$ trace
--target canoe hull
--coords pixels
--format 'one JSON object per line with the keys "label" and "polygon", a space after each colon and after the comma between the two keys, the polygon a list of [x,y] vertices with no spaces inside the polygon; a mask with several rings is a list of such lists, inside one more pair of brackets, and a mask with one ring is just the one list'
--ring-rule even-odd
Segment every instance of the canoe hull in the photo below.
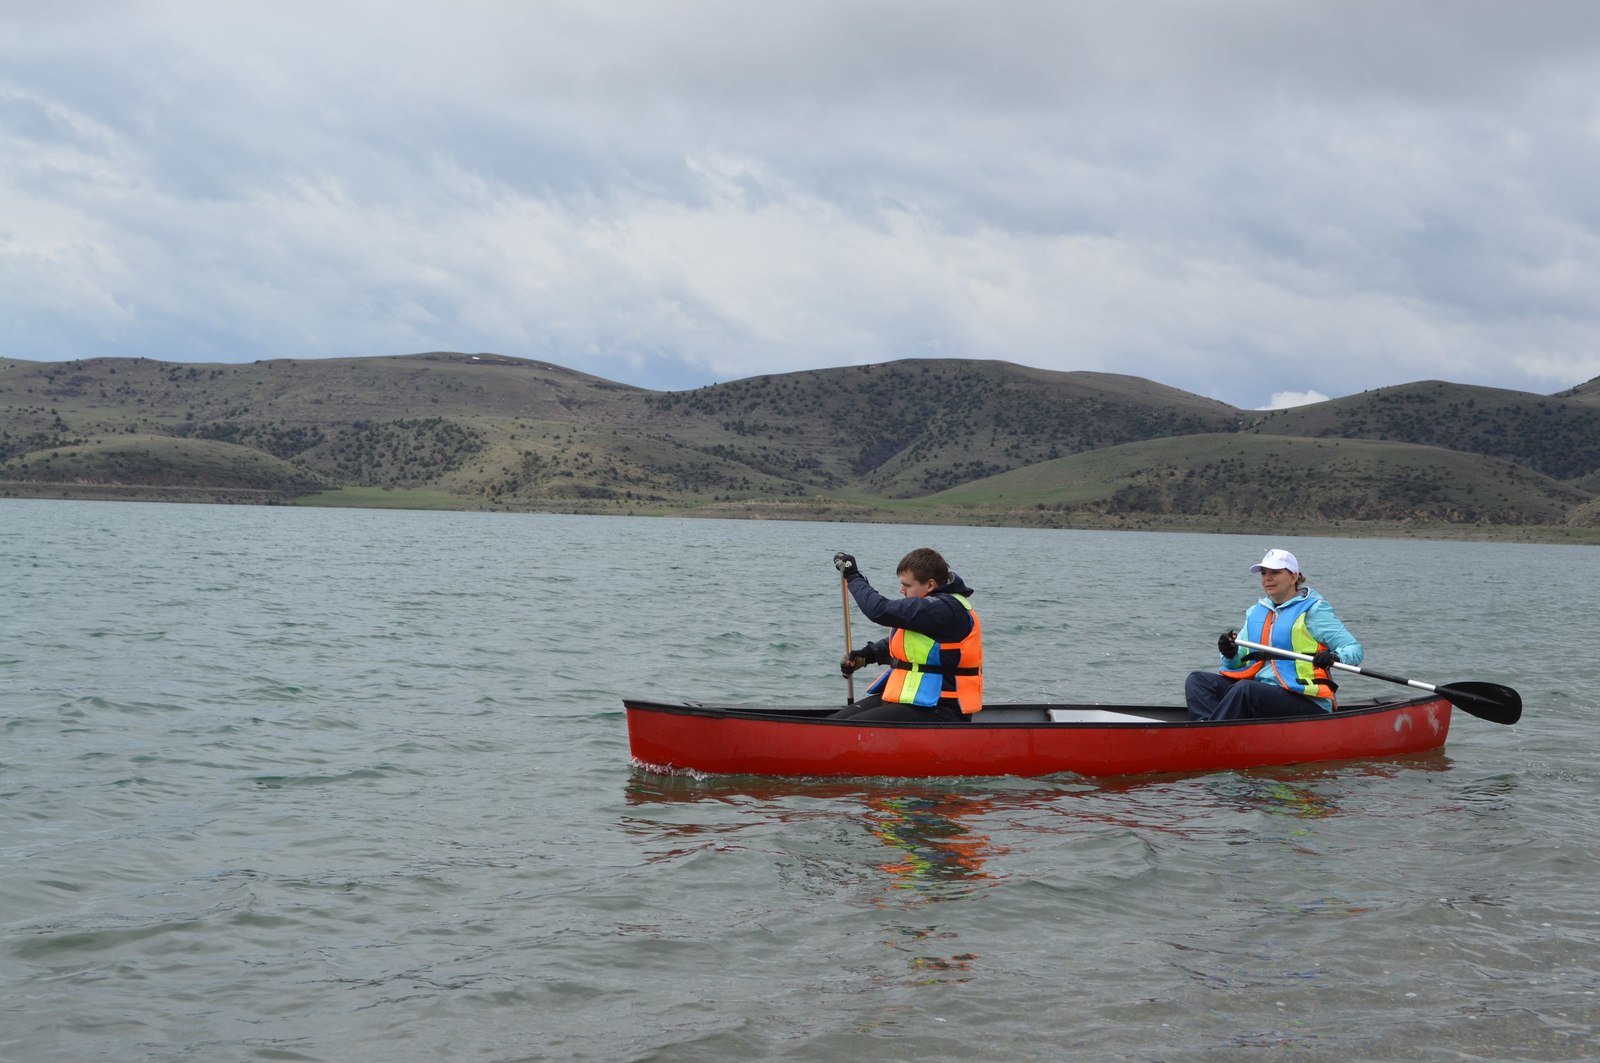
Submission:
{"label": "canoe hull", "polygon": [[857,723],[825,719],[831,709],[690,705],[624,700],[633,763],[650,771],[821,777],[838,776],[926,777],[1075,774],[1094,777],[1219,770],[1407,755],[1440,748],[1448,737],[1451,703],[1431,696],[1366,703],[1333,714],[1291,719],[1193,723],[1182,720],[1182,709],[1102,706],[993,706],[969,724]]}

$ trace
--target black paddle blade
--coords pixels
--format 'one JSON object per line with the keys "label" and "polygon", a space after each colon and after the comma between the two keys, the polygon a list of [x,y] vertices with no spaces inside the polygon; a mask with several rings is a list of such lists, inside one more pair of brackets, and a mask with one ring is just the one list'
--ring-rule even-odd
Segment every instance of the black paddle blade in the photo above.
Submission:
{"label": "black paddle blade", "polygon": [[1464,711],[1488,721],[1508,725],[1516,724],[1522,715],[1522,701],[1520,695],[1515,689],[1499,684],[1484,682],[1459,682],[1436,687],[1436,692]]}

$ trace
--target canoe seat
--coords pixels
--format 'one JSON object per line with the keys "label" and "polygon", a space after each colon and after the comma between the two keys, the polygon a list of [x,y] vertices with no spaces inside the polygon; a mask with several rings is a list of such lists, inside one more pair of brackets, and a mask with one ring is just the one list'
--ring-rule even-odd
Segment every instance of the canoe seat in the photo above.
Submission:
{"label": "canoe seat", "polygon": [[1143,715],[1136,712],[1118,710],[1116,711],[1092,708],[1048,709],[1051,722],[1056,723],[1162,723],[1177,722],[1169,716]]}

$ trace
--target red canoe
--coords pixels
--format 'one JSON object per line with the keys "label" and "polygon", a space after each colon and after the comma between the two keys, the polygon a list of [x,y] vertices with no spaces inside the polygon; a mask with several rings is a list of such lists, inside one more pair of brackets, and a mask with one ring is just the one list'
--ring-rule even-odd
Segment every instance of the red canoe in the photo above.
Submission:
{"label": "red canoe", "polygon": [[1085,705],[997,705],[985,707],[970,724],[864,723],[826,719],[837,707],[766,707],[661,703],[624,699],[633,764],[647,771],[790,776],[863,776],[926,777],[1075,774],[1094,777],[1219,770],[1405,755],[1437,749],[1447,741],[1452,705],[1444,696],[1432,695],[1351,702],[1335,713],[1286,719],[1190,723],[1183,708]]}

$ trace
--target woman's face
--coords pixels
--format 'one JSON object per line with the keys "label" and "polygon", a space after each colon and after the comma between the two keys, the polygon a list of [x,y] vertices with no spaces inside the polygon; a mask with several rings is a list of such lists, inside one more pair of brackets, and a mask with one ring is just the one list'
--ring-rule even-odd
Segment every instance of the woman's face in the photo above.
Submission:
{"label": "woman's face", "polygon": [[1276,604],[1281,604],[1293,596],[1298,591],[1296,574],[1284,569],[1263,568],[1260,573],[1261,582],[1264,593]]}

